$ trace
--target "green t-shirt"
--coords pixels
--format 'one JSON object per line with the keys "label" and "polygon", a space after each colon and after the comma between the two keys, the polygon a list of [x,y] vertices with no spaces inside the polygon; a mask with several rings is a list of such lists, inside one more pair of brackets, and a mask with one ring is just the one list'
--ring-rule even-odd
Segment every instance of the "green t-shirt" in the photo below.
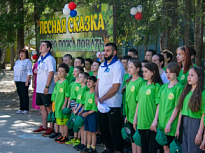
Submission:
{"label": "green t-shirt", "polygon": [[141,88],[136,98],[136,101],[138,101],[138,108],[137,121],[138,129],[150,129],[150,128],[155,116],[157,105],[155,101],[157,94],[161,86],[157,83],[152,83],[154,84],[147,85],[147,82],[145,82]]}
{"label": "green t-shirt", "polygon": [[[122,98],[123,108],[123,115],[126,115],[125,105],[126,97],[126,91],[125,89],[124,94],[122,94]],[[124,75],[123,80],[123,84],[122,86],[123,88],[126,83],[125,81],[129,78],[129,73],[127,73],[125,74]]]}
{"label": "green t-shirt", "polygon": [[73,82],[74,79],[73,74],[74,67],[71,66],[69,70],[69,72],[67,76],[66,75],[66,79],[67,79],[69,83]]}
{"label": "green t-shirt", "polygon": [[93,71],[90,71],[88,74],[91,76],[93,76]]}
{"label": "green t-shirt", "polygon": [[[158,105],[159,103],[159,117],[158,128],[162,131],[164,132],[164,130],[169,120],[170,119],[174,109],[175,109],[176,105],[177,106],[180,95],[182,93],[183,87],[180,83],[178,83],[174,86],[172,88],[168,88],[168,85],[170,83],[164,84],[160,89],[157,95],[156,102]],[[178,122],[178,115],[173,122],[171,126],[171,131],[166,135],[175,136],[177,126]]]}
{"label": "green t-shirt", "polygon": [[77,99],[77,95],[80,88],[81,88],[81,84],[79,83],[72,82],[70,85],[70,100],[76,100]]}
{"label": "green t-shirt", "polygon": [[181,111],[181,114],[187,116],[191,117],[192,118],[201,119],[202,114],[204,114],[205,112],[205,90],[203,90],[201,100],[201,106],[199,111],[197,112],[192,112],[190,108],[188,107],[189,101],[193,93],[193,91],[190,91],[186,96],[183,103],[183,107]]}
{"label": "green t-shirt", "polygon": [[[55,87],[51,96],[51,101],[55,101],[55,98],[56,94]],[[55,86],[56,88],[56,85]]]}
{"label": "green t-shirt", "polygon": [[139,77],[138,79],[132,82],[131,80],[126,86],[126,101],[125,105],[126,113],[127,120],[131,123],[133,123],[136,109],[137,104],[136,97],[139,91],[143,84],[144,80],[143,78]]}
{"label": "green t-shirt", "polygon": [[85,98],[85,92],[88,91],[89,88],[86,86],[80,88],[77,96],[76,103],[79,103],[84,104]]}
{"label": "green t-shirt", "polygon": [[165,66],[164,65],[163,70],[166,71],[167,66]]}
{"label": "green t-shirt", "polygon": [[85,96],[85,101],[84,110],[88,110],[88,111],[92,110],[97,112],[97,105],[95,103],[95,93],[89,93],[89,91],[86,91]]}
{"label": "green t-shirt", "polygon": [[185,86],[187,82],[188,72],[190,71],[188,71],[185,73],[183,73],[183,70],[181,70],[178,77],[177,78],[180,84],[181,83],[184,87]]}
{"label": "green t-shirt", "polygon": [[53,98],[53,101],[55,101],[55,118],[65,119],[69,118],[69,115],[64,115],[62,112],[62,107],[64,104],[65,98],[68,97],[69,97],[69,82],[66,80],[65,80],[61,83],[60,84],[60,79],[56,84],[54,90],[55,94],[55,98]]}

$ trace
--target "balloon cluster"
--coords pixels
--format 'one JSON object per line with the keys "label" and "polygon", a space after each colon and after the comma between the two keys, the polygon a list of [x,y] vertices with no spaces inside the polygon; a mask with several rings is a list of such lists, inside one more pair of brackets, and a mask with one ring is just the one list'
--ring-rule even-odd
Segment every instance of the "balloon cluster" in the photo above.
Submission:
{"label": "balloon cluster", "polygon": [[33,61],[37,60],[38,56],[37,55],[37,51],[35,50],[34,49],[31,53],[31,57],[32,61]]}
{"label": "balloon cluster", "polygon": [[142,5],[138,5],[137,9],[136,7],[131,8],[130,13],[131,15],[135,17],[136,20],[141,20],[142,18],[142,12],[141,14],[142,10]]}
{"label": "balloon cluster", "polygon": [[77,11],[75,10],[76,6],[77,5],[73,2],[69,2],[71,3],[65,5],[63,10],[63,14],[66,15],[70,15],[71,17],[75,17],[77,15]]}

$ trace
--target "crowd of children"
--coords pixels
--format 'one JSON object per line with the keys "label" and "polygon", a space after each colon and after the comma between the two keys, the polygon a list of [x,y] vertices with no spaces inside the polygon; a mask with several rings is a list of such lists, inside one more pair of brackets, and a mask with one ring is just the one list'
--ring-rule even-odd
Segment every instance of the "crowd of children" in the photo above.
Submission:
{"label": "crowd of children", "polygon": [[[128,126],[131,132],[132,153],[155,153],[160,152],[171,153],[171,143],[178,140],[181,144],[178,149],[185,153],[200,153],[205,151],[205,136],[203,139],[204,129],[205,97],[204,82],[204,70],[192,63],[195,55],[195,50],[185,45],[184,47],[180,47],[176,50],[178,63],[170,62],[173,56],[172,52],[165,50],[161,54],[157,54],[153,49],[146,52],[145,60],[141,62],[137,59],[137,50],[133,49],[129,50],[127,55],[122,58],[121,61],[125,69],[125,73],[122,86],[122,114],[124,117],[124,125]],[[48,137],[54,138],[54,141],[63,144],[73,145],[76,150],[82,153],[96,153],[96,143],[97,139],[96,135],[99,131],[97,113],[98,109],[95,100],[95,87],[97,80],[98,69],[101,64],[98,60],[93,62],[90,58],[84,60],[82,57],[77,57],[74,62],[74,67],[72,67],[72,55],[66,54],[63,58],[63,62],[58,67],[58,72],[54,75],[55,87],[52,96],[52,113],[54,114],[55,132]],[[68,140],[68,123],[71,116],[75,116],[73,125],[74,137]],[[133,137],[136,131],[139,131],[141,146],[136,144]],[[165,136],[165,141],[163,144],[156,138],[160,133]],[[81,120],[83,124],[74,123]],[[69,113],[66,114],[64,110],[69,110]]]}

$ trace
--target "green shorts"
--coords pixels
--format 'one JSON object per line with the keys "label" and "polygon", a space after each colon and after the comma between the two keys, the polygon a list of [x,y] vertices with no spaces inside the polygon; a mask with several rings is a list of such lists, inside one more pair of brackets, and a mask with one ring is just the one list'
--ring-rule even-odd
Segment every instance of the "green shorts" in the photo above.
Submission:
{"label": "green shorts", "polygon": [[64,119],[56,118],[56,123],[59,125],[66,125],[66,124],[68,120],[69,119]]}

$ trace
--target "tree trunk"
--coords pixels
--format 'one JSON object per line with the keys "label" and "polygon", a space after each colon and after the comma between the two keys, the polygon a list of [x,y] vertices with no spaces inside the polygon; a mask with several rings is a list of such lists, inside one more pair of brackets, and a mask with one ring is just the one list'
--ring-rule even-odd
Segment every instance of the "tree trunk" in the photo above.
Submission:
{"label": "tree trunk", "polygon": [[192,3],[191,1],[186,1],[185,4],[185,11],[184,9],[185,14],[184,12],[185,18],[185,25],[184,38],[184,42],[186,46],[190,46],[190,27],[191,27],[190,25],[191,21],[191,17]]}
{"label": "tree trunk", "polygon": [[20,26],[17,31],[17,52],[16,52],[18,56],[19,54],[18,55],[19,50],[20,50],[24,48],[24,17],[23,4],[23,0],[20,0],[18,5],[17,8],[17,15],[22,18],[19,18],[19,24]]}
{"label": "tree trunk", "polygon": [[14,44],[13,44],[10,49],[11,52],[10,55],[11,69],[12,70],[13,70],[14,62],[15,53],[14,48]]}
{"label": "tree trunk", "polygon": [[117,44],[115,43],[117,43],[116,39],[117,35],[116,36],[117,32],[117,7],[115,4],[113,7],[113,21],[114,19],[113,24],[113,43]]}
{"label": "tree trunk", "polygon": [[201,0],[196,0],[195,9],[195,13],[196,17],[195,15],[194,28],[194,48],[196,51],[195,64],[199,66],[201,66],[201,58],[200,54],[201,55],[200,51],[201,41],[201,17],[199,17],[203,15],[201,15],[202,9],[201,4]]}
{"label": "tree trunk", "polygon": [[166,30],[163,30],[163,31],[160,36],[160,52],[163,52],[161,51],[166,49]]}

